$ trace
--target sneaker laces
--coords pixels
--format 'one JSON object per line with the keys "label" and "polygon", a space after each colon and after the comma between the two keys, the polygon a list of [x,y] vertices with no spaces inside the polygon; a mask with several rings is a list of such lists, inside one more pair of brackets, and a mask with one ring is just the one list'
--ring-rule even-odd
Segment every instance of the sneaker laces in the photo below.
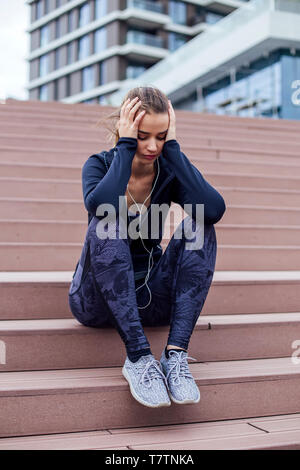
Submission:
{"label": "sneaker laces", "polygon": [[160,367],[160,362],[154,359],[148,362],[144,365],[140,367],[137,368],[139,369],[143,368],[142,374],[139,382],[149,388],[151,387],[151,381],[154,379],[163,379],[166,385],[167,385],[165,376]]}
{"label": "sneaker laces", "polygon": [[187,358],[196,361],[196,359],[185,355],[186,353],[183,351],[178,352],[172,350],[169,354],[170,367],[169,371],[167,375],[167,380],[172,373],[172,378],[174,381],[174,385],[180,385],[180,377],[190,378],[194,380],[194,379],[189,369]]}

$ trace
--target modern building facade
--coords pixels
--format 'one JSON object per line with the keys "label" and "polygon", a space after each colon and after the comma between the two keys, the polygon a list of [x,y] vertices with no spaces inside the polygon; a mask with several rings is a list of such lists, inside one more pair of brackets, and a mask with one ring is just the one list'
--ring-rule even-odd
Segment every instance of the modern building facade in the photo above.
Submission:
{"label": "modern building facade", "polygon": [[140,76],[137,80],[124,82],[121,89],[110,97],[111,104],[117,105],[128,88],[149,83],[163,90],[171,99],[176,108],[204,112],[251,117],[267,117],[300,120],[300,0],[252,0],[187,43]]}
{"label": "modern building facade", "polygon": [[159,87],[171,98],[175,108],[214,113],[253,117],[259,116],[277,118],[300,119],[300,93],[297,89],[300,85],[300,0],[131,0],[27,0],[31,8],[31,23],[29,29],[31,40],[31,49],[28,59],[30,63],[29,98],[41,100],[56,100],[68,103],[86,102],[119,105],[125,92],[131,87],[149,84]]}
{"label": "modern building facade", "polygon": [[151,67],[171,55],[180,47],[208,30],[227,15],[246,3],[248,0],[193,0],[189,1],[169,0],[26,0],[31,9],[31,22],[28,30],[31,38],[29,55],[30,73],[28,88],[30,99],[63,101],[69,103],[87,102],[108,104],[110,96],[122,88],[124,81],[133,80],[145,73]]}

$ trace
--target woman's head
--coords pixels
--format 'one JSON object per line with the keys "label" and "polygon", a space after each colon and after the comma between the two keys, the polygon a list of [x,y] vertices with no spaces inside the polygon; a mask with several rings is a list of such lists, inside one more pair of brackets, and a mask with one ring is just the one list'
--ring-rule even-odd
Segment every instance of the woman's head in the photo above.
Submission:
{"label": "woman's head", "polygon": [[121,104],[117,110],[107,118],[114,119],[113,127],[110,130],[116,144],[119,139],[118,126],[118,122],[120,118],[120,112],[123,105],[127,99],[133,100],[136,96],[141,102],[136,115],[145,109],[145,114],[140,122],[138,134],[138,146],[137,153],[141,153],[144,155],[160,153],[162,149],[168,128],[169,124],[168,105],[168,99],[166,95],[157,88],[149,86],[137,87],[132,89],[125,95]]}

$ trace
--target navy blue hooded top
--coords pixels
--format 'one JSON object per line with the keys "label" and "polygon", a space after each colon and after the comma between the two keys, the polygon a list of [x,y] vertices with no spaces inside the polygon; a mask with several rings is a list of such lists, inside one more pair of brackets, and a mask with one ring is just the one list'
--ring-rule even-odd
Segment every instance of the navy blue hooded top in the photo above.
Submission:
{"label": "navy blue hooded top", "polygon": [[[149,231],[151,227],[151,204],[168,204],[169,208],[172,202],[177,203],[184,209],[184,204],[192,204],[192,217],[197,204],[204,204],[204,222],[208,224],[215,224],[221,219],[226,209],[224,199],[204,178],[199,171],[180,150],[179,143],[174,139],[166,142],[159,157],[160,173],[151,197],[151,202],[147,212]],[[88,224],[96,214],[97,208],[100,204],[109,203],[114,206],[117,214],[119,213],[119,196],[124,196],[126,191],[128,182],[130,178],[132,169],[132,162],[137,149],[137,138],[121,137],[115,147],[107,151],[91,155],[85,163],[82,169],[82,184],[84,203],[88,213]],[[136,279],[140,278],[139,273],[147,273],[149,255],[143,246],[140,239],[134,240],[128,237]],[[153,259],[154,263],[162,256],[161,242],[164,228],[162,223],[159,227],[158,238],[143,239],[145,245],[149,251],[153,248]],[[156,172],[157,176],[157,161],[155,161]],[[154,177],[152,188],[155,181]]]}

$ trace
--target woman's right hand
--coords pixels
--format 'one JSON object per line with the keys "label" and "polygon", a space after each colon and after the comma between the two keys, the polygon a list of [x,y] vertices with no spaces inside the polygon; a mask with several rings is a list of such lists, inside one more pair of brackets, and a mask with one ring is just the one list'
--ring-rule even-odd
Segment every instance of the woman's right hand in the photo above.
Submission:
{"label": "woman's right hand", "polygon": [[118,127],[119,137],[126,137],[137,138],[139,125],[141,120],[145,113],[145,111],[140,112],[134,119],[134,117],[142,102],[136,96],[133,100],[127,99],[123,105],[120,112],[120,119],[118,122]]}

